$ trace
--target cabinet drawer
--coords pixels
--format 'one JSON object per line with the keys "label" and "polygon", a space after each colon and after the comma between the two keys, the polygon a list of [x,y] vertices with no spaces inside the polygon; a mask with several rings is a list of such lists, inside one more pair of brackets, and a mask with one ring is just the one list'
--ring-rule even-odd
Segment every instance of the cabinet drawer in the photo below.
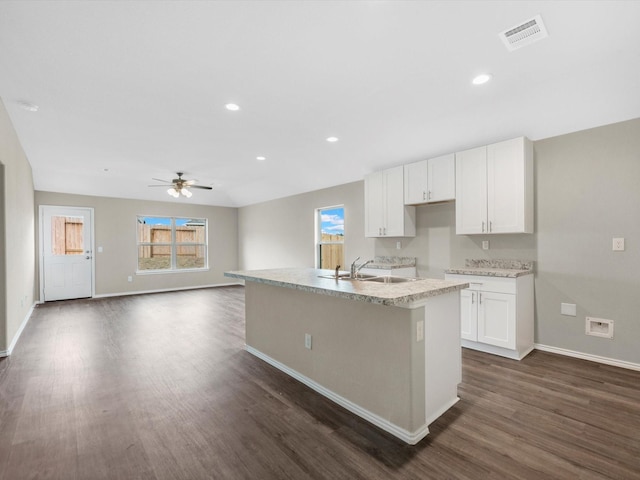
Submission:
{"label": "cabinet drawer", "polygon": [[512,294],[516,294],[516,278],[497,277],[473,275],[455,274],[445,274],[445,280],[452,280],[468,282],[470,284],[469,288],[470,290],[491,292]]}

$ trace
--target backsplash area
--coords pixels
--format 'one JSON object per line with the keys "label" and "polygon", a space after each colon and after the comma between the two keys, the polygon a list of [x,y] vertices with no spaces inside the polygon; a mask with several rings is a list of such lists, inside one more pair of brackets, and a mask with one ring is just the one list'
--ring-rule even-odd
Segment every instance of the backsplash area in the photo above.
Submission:
{"label": "backsplash area", "polygon": [[[536,235],[528,234],[480,235],[455,235],[455,205],[453,201],[441,204],[417,206],[416,211],[416,236],[409,238],[375,238],[375,256],[415,257],[419,277],[444,279],[445,269],[466,266],[466,259],[491,260],[516,259],[520,261],[537,260]],[[482,250],[482,242],[489,240],[489,250]],[[402,248],[396,249],[399,241]]]}

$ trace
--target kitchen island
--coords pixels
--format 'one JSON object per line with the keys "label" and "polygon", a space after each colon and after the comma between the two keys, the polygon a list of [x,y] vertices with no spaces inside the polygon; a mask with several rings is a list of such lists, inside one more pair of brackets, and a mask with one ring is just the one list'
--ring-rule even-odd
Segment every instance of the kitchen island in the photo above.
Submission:
{"label": "kitchen island", "polygon": [[246,350],[302,382],[347,409],[410,444],[416,444],[429,433],[428,425],[458,401],[457,386],[461,380],[460,317],[459,291],[468,283],[428,279],[391,283],[334,278],[335,271],[312,269],[275,269],[267,270],[225,272],[225,276],[245,280],[246,314]]}

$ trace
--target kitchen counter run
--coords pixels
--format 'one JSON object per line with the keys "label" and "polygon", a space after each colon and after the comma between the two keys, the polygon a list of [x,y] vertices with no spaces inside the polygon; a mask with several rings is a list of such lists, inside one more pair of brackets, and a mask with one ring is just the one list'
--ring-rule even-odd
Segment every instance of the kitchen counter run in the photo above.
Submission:
{"label": "kitchen counter run", "polygon": [[278,269],[225,272],[225,276],[235,278],[314,293],[350,299],[363,302],[391,306],[404,306],[427,298],[457,291],[468,287],[468,283],[433,279],[418,279],[414,281],[392,284],[387,284],[363,281],[328,278],[319,278],[323,275],[335,275],[335,270],[314,269],[310,268],[304,269],[296,268],[294,269]]}
{"label": "kitchen counter run", "polygon": [[533,274],[533,261],[507,260],[488,260],[466,259],[464,267],[456,268],[452,268],[445,271],[448,274],[471,275],[511,278],[516,278],[525,275]]}

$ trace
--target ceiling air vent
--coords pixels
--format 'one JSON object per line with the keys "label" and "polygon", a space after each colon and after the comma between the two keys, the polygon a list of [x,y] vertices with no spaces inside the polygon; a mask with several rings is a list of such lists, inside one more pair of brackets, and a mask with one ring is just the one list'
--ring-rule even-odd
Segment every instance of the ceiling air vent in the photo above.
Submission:
{"label": "ceiling air vent", "polygon": [[513,51],[547,37],[548,35],[547,31],[543,23],[540,15],[536,15],[535,17],[511,28],[499,34],[499,36],[509,51]]}

